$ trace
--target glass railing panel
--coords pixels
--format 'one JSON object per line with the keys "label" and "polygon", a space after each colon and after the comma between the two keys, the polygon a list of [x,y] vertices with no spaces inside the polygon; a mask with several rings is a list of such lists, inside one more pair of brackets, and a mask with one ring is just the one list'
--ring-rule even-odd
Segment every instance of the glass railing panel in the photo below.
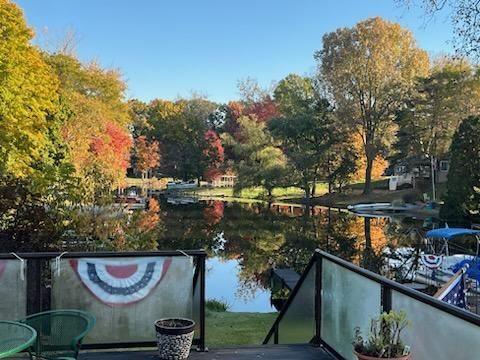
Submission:
{"label": "glass railing panel", "polygon": [[392,291],[392,308],[397,311],[404,310],[411,324],[404,331],[403,335],[404,343],[411,347],[412,355],[413,359],[434,359],[438,360],[463,359],[480,359],[480,327],[420,301],[396,291]]}
{"label": "glass railing panel", "polygon": [[310,343],[315,332],[315,277],[315,265],[309,271],[294,298],[280,322],[278,326],[278,338],[280,344]]}
{"label": "glass railing panel", "polygon": [[6,259],[0,261],[0,319],[7,320],[14,320],[24,318],[26,315],[27,290],[26,289],[26,271],[20,260],[14,260]]}
{"label": "glass railing panel", "polygon": [[141,341],[155,341],[154,320],[166,317],[192,317],[193,267],[192,259],[188,257],[126,257],[124,258],[86,258],[53,260],[51,264],[52,272],[52,309],[78,309],[90,312],[96,316],[97,321],[93,330],[86,339],[85,343],[99,343]]}
{"label": "glass railing panel", "polygon": [[368,332],[371,318],[377,316],[381,310],[381,285],[375,282],[324,258],[322,261],[322,289],[321,312],[321,339],[346,359],[356,359],[352,352],[352,342],[354,335],[354,328],[359,326],[363,333]]}

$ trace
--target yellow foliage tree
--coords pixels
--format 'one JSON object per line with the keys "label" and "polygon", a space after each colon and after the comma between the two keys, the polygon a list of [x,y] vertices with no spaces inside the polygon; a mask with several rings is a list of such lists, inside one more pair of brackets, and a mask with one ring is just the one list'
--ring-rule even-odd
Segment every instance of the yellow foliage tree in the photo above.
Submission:
{"label": "yellow foliage tree", "polygon": [[428,74],[429,64],[427,53],[417,47],[412,33],[399,25],[376,17],[361,22],[350,28],[341,28],[323,36],[323,48],[314,55],[319,62],[319,73],[335,101],[337,113],[348,131],[360,134],[363,144],[363,150],[366,160],[364,193],[370,193],[373,166],[375,159],[384,147],[390,144],[394,133],[393,116],[402,106],[409,91],[414,85],[416,77]]}
{"label": "yellow foliage tree", "polygon": [[48,140],[46,135],[49,124],[48,115],[53,113],[58,105],[57,89],[58,85],[57,79],[36,48],[29,43],[34,34],[26,25],[22,12],[17,5],[8,0],[0,0],[0,146],[0,173],[23,177],[32,173],[31,165],[36,161],[40,160]]}

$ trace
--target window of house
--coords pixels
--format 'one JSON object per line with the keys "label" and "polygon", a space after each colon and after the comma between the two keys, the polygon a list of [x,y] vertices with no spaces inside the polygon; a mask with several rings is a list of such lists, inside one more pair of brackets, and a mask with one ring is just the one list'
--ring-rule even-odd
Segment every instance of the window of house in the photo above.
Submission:
{"label": "window of house", "polygon": [[449,161],[447,160],[444,160],[440,161],[440,171],[444,171],[445,172],[449,170]]}

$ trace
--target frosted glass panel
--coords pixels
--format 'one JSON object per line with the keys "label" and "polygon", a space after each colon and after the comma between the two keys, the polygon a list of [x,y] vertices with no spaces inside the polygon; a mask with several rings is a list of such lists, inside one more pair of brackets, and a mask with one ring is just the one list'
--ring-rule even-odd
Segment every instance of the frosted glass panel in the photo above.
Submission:
{"label": "frosted glass panel", "polygon": [[0,319],[5,320],[14,320],[22,318],[26,316],[26,272],[23,274],[25,275],[22,280],[22,268],[20,260],[0,260]]}
{"label": "frosted glass panel", "polygon": [[358,326],[365,332],[369,329],[371,318],[377,316],[381,310],[381,286],[375,282],[359,275],[324,258],[322,264],[322,289],[321,324],[321,336],[323,340],[341,355],[347,359],[357,359],[353,356],[352,349],[352,342],[354,334],[354,328]]}
{"label": "frosted glass panel", "polygon": [[96,326],[86,339],[86,343],[137,341],[155,341],[154,320],[164,317],[192,317],[193,265],[188,257],[158,257],[133,258],[97,258],[61,259],[59,270],[54,259],[51,263],[52,271],[52,309],[78,309],[88,311],[94,314],[97,320]]}
{"label": "frosted glass panel", "polygon": [[279,324],[279,343],[284,344],[307,343],[311,341],[315,333],[315,318],[314,314],[315,302],[315,265],[310,270],[296,295]]}
{"label": "frosted glass panel", "polygon": [[480,359],[480,327],[474,325],[431,306],[397,292],[393,290],[392,295],[392,308],[397,311],[404,310],[407,314],[408,319],[411,321],[411,326],[405,330],[403,338],[405,343],[411,346],[412,355],[414,359],[431,359],[440,360],[463,359]]}

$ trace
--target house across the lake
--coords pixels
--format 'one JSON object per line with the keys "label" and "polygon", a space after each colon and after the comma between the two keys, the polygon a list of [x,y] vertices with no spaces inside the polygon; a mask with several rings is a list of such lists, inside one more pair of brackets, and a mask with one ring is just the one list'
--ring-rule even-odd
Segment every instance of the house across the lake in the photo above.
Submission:
{"label": "house across the lake", "polygon": [[[425,180],[430,180],[432,175],[432,165],[430,159],[424,159],[422,160],[418,160],[407,163],[406,161],[400,161],[395,164],[393,168],[393,176],[390,177],[389,184],[389,190],[395,190],[400,187],[406,185],[410,185],[415,188],[418,181]],[[434,160],[433,167],[433,171],[436,183],[446,183],[450,164],[448,159],[444,158]]]}

